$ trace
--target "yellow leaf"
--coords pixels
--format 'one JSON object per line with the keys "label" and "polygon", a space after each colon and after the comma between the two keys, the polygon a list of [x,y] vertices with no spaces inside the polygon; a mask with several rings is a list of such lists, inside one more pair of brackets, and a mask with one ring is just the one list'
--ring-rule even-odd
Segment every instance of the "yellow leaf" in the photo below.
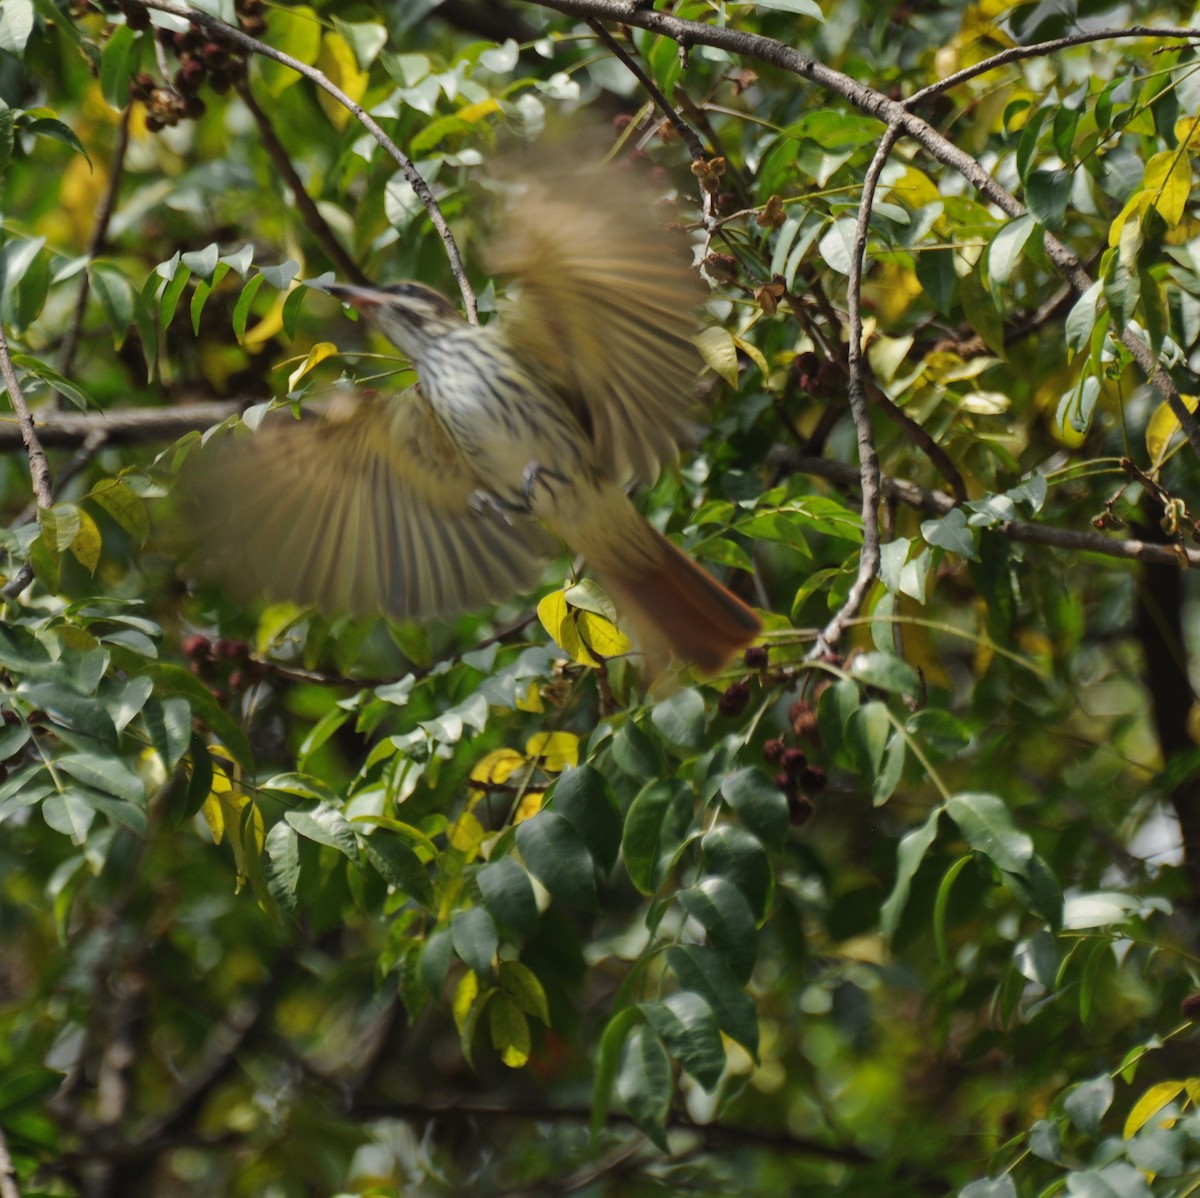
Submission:
{"label": "yellow leaf", "polygon": [[508,995],[501,993],[494,997],[488,1011],[490,1034],[493,1047],[500,1052],[502,1061],[510,1067],[521,1068],[528,1062],[531,1046],[531,1035],[526,1015]]}
{"label": "yellow leaf", "polygon": [[610,620],[593,612],[581,611],[576,614],[577,627],[584,644],[595,653],[607,658],[629,653],[632,649],[632,641]]}
{"label": "yellow leaf", "polygon": [[214,841],[218,846],[223,841],[225,830],[225,813],[219,797],[214,793],[210,793],[201,807],[201,812],[209,828]]}
{"label": "yellow leaf", "polygon": [[[1158,405],[1147,424],[1146,435],[1146,445],[1150,459],[1154,466],[1160,466],[1165,459],[1170,441],[1180,429],[1179,420],[1165,401]],[[1200,397],[1181,394],[1181,399],[1191,413],[1195,414]]]}
{"label": "yellow leaf", "polygon": [[1186,116],[1178,119],[1175,124],[1174,129],[1175,136],[1178,142],[1189,151],[1193,153],[1200,152],[1200,116]]}
{"label": "yellow leaf", "polygon": [[470,104],[459,110],[454,115],[459,119],[471,123],[476,123],[500,111],[500,104],[495,98],[490,98],[473,104]]}
{"label": "yellow leaf", "polygon": [[299,381],[322,361],[337,354],[338,350],[336,344],[329,342],[319,342],[311,348],[303,362],[288,376],[288,391],[293,390]]}
{"label": "yellow leaf", "polygon": [[577,663],[595,668],[600,664],[593,658],[584,645],[574,618],[562,589],[546,595],[536,606],[539,619],[552,639]]}
{"label": "yellow leaf", "polygon": [[539,758],[539,765],[548,772],[560,772],[569,766],[578,765],[579,736],[568,732],[540,732],[530,737],[526,745],[526,751],[530,757]]}
{"label": "yellow leaf", "polygon": [[766,359],[755,344],[735,334],[732,339],[736,347],[742,350],[755,364],[765,381],[770,377],[770,369]]}
{"label": "yellow leaf", "polygon": [[1160,152],[1147,161],[1142,188],[1151,195],[1152,203],[1169,227],[1174,227],[1182,218],[1191,190],[1191,162],[1183,147],[1173,150]]}
{"label": "yellow leaf", "polygon": [[738,384],[737,354],[733,336],[725,329],[713,326],[704,330],[692,338],[706,364],[717,374],[732,387],[736,388]]}
{"label": "yellow leaf", "polygon": [[280,292],[276,296],[270,308],[254,327],[247,330],[243,338],[243,345],[250,350],[255,350],[279,333],[283,327],[283,310],[287,293]]}
{"label": "yellow leaf", "polygon": [[480,989],[478,976],[472,971],[468,971],[460,980],[456,988],[452,1004],[452,1012],[457,1031],[461,1037],[465,1027],[467,1019]]}
{"label": "yellow leaf", "polygon": [[523,796],[513,817],[513,824],[520,823],[538,813],[542,808],[545,796],[542,791],[530,791]]}
{"label": "yellow leaf", "polygon": [[545,711],[537,681],[531,681],[525,695],[516,699],[516,709],[533,713],[540,713]]}
{"label": "yellow leaf", "polygon": [[497,784],[505,782],[515,772],[525,764],[526,758],[515,750],[507,748],[499,748],[488,753],[475,764],[470,773],[470,780],[487,784]]}
{"label": "yellow leaf", "polygon": [[102,538],[96,523],[86,510],[78,508],[80,527],[70,545],[70,550],[79,562],[93,575],[99,563],[102,546]]}
{"label": "yellow leaf", "polygon": [[914,210],[939,201],[941,197],[935,183],[923,172],[910,165],[892,186],[890,194],[894,198]]}
{"label": "yellow leaf", "polygon": [[526,1014],[536,1017],[546,1026],[550,1026],[550,1018],[546,994],[540,981],[531,969],[519,961],[506,960],[499,963],[499,979],[501,987]]}
{"label": "yellow leaf", "polygon": [[447,830],[447,837],[451,847],[471,858],[476,853],[484,838],[485,832],[478,819],[471,813],[465,811]]}
{"label": "yellow leaf", "polygon": [[[309,66],[316,61],[321,45],[321,28],[320,19],[312,8],[305,5],[291,6],[280,5],[271,8],[268,18],[270,44]],[[275,99],[302,77],[292,69],[271,59],[261,58],[257,62],[263,83],[271,96]]]}
{"label": "yellow leaf", "polygon": [[1160,1082],[1152,1086],[1140,1097],[1131,1110],[1125,1123],[1123,1133],[1125,1139],[1130,1139],[1156,1114],[1183,1092],[1187,1084],[1184,1080]]}
{"label": "yellow leaf", "polygon": [[[356,103],[361,100],[366,91],[369,75],[359,69],[353,50],[341,35],[335,32],[325,34],[316,65],[326,76]],[[318,93],[318,101],[333,126],[340,131],[346,126],[351,115],[349,110],[322,89]]]}

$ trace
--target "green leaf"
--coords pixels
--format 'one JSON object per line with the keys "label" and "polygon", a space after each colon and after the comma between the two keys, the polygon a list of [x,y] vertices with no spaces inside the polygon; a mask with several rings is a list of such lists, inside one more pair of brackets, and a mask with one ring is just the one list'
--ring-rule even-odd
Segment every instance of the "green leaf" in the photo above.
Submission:
{"label": "green leaf", "polygon": [[112,108],[122,110],[129,102],[129,84],[137,69],[139,57],[138,49],[139,35],[126,25],[121,25],[113,29],[101,52],[100,63],[100,80],[103,97]]}
{"label": "green leaf", "polygon": [[968,526],[965,512],[960,508],[954,508],[945,517],[923,521],[921,525],[921,534],[928,544],[956,553],[970,560],[978,560],[978,552],[975,541],[975,535]]}
{"label": "green leaf", "polygon": [[632,1028],[639,1024],[643,1018],[642,1012],[636,1007],[629,1007],[619,1011],[610,1019],[600,1038],[593,1083],[592,1117],[590,1127],[591,1138],[594,1143],[605,1128],[613,1089],[622,1060],[624,1044]]}
{"label": "green leaf", "polygon": [[579,834],[595,862],[604,873],[611,871],[620,850],[622,830],[621,816],[612,799],[605,779],[597,770],[586,764],[565,771],[556,782],[550,794],[551,809],[566,818]]}
{"label": "green leaf", "polygon": [[671,945],[667,950],[668,964],[679,980],[682,989],[695,991],[709,1004],[721,1029],[744,1047],[757,1061],[758,1051],[758,1026],[754,1002],[740,988],[721,956],[712,950],[692,945]]}
{"label": "green leaf", "polygon": [[684,909],[706,929],[708,944],[724,958],[734,978],[743,983],[748,980],[753,969],[757,953],[757,935],[754,915],[745,897],[733,883],[718,875],[704,878],[700,883],[680,892],[677,897]]}
{"label": "green leaf", "polygon": [[552,811],[544,810],[516,827],[516,842],[527,867],[553,897],[590,912],[598,909],[594,862],[579,834],[567,819]]}
{"label": "green leaf", "polygon": [[884,935],[890,938],[895,932],[907,901],[912,881],[926,854],[936,838],[938,820],[942,811],[941,806],[933,809],[922,824],[908,833],[901,839],[897,851],[897,876],[891,892],[880,909],[880,925]]}
{"label": "green leaf", "polygon": [[244,343],[245,330],[254,298],[264,282],[264,276],[260,273],[251,277],[244,286],[234,307],[232,318],[232,327],[239,344]]}
{"label": "green leaf", "polygon": [[300,875],[300,849],[298,835],[287,822],[279,821],[268,832],[265,841],[267,860],[265,866],[267,887],[273,899],[284,910],[295,915],[298,908],[297,897]]}
{"label": "green leaf", "polygon": [[144,672],[154,680],[160,697],[178,696],[188,700],[194,712],[220,739],[242,766],[249,771],[254,769],[253,755],[249,741],[239,724],[217,704],[208,688],[187,670],[177,665],[157,661],[147,663]]}
{"label": "green leaf", "polygon": [[773,886],[773,876],[767,854],[761,842],[746,829],[733,825],[723,824],[717,826],[704,835],[701,841],[701,851],[706,872],[725,878],[739,889],[753,914],[756,923],[761,923],[766,918]]}
{"label": "green leaf", "polygon": [[143,500],[118,479],[106,479],[96,483],[88,496],[108,513],[122,529],[140,543],[145,541],[149,534],[149,521]]}
{"label": "green leaf", "polygon": [[490,1039],[493,1047],[499,1052],[504,1063],[513,1068],[522,1068],[529,1059],[532,1043],[527,1016],[511,997],[501,993],[493,996],[488,1007]]}
{"label": "green leaf", "polygon": [[678,991],[660,1002],[641,1003],[640,1009],[650,1025],[663,1041],[671,1055],[709,1092],[715,1090],[723,1074],[726,1061],[725,1053],[716,1019],[710,1007],[700,995],[690,991]]}
{"label": "green leaf", "polygon": [[1026,242],[1036,227],[1033,216],[1027,213],[1003,224],[989,244],[987,252],[987,268],[989,280],[996,285],[1004,285],[1008,283],[1020,259]]}
{"label": "green leaf", "polygon": [[380,875],[399,892],[409,896],[426,907],[432,908],[435,903],[434,889],[426,867],[413,849],[399,837],[382,829],[363,838],[362,844],[368,859]]}
{"label": "green leaf", "polygon": [[19,125],[22,132],[50,138],[68,146],[83,156],[91,167],[92,160],[86,148],[72,129],[56,118],[46,117],[38,117],[31,119],[21,119]]}
{"label": "green leaf", "polygon": [[74,729],[115,748],[117,734],[112,719],[102,704],[93,697],[80,695],[61,682],[51,681],[25,681],[18,686],[17,693],[34,706],[42,708],[53,721],[69,729]]}
{"label": "green leaf", "polygon": [[496,927],[491,917],[485,909],[477,907],[455,913],[451,923],[451,937],[455,952],[463,962],[481,978],[486,978],[491,974],[499,943]]}
{"label": "green leaf", "polygon": [[330,805],[322,803],[310,811],[286,811],[284,818],[300,835],[317,843],[334,848],[357,865],[358,859],[358,841],[351,826],[340,811]]}
{"label": "green leaf", "polygon": [[666,699],[655,704],[651,710],[651,722],[667,744],[684,756],[691,754],[702,748],[705,742],[704,699],[695,688],[682,688]]}
{"label": "green leaf", "polygon": [[525,1013],[539,1020],[546,1026],[550,1027],[550,1013],[544,988],[533,971],[521,962],[514,960],[506,960],[499,962],[498,979],[501,989],[512,998]]}
{"label": "green leaf", "polygon": [[55,762],[56,768],[96,789],[135,804],[144,804],[146,796],[144,784],[135,772],[121,759],[89,753],[71,753],[60,756]]}
{"label": "green leaf", "polygon": [[662,1043],[653,1030],[644,1023],[631,1028],[624,1042],[619,1069],[616,1076],[616,1092],[637,1125],[663,1152],[668,1150],[665,1131],[665,1122],[670,1106],[672,1087],[670,1060]]}
{"label": "green leaf", "polygon": [[945,802],[945,811],[954,821],[963,837],[971,848],[989,859],[1001,870],[1016,874],[1024,873],[1033,854],[1033,845],[1029,835],[1015,827],[1008,808],[999,797],[984,793],[966,793],[953,796]]}
{"label": "green leaf", "polygon": [[689,789],[664,781],[648,783],[635,798],[626,815],[621,847],[626,869],[633,884],[645,895],[653,894],[661,883],[665,868],[679,846],[690,825],[692,816],[692,801]]}
{"label": "green leaf", "polygon": [[537,931],[539,915],[534,891],[527,872],[511,857],[503,857],[490,862],[479,869],[476,878],[483,900],[494,919],[520,936],[533,936]]}
{"label": "green leaf", "polygon": [[1071,192],[1073,173],[1067,169],[1052,170],[1034,170],[1026,180],[1025,201],[1033,218],[1042,226],[1053,231],[1060,229],[1064,223],[1067,203]]}
{"label": "green leaf", "polygon": [[876,651],[857,655],[851,663],[851,676],[861,684],[894,693],[916,696],[922,692],[922,686],[919,674],[903,660],[890,653]]}
{"label": "green leaf", "polygon": [[164,287],[159,303],[159,315],[161,327],[164,333],[168,330],[174,318],[178,303],[184,288],[191,276],[191,271],[185,266],[180,264]]}
{"label": "green leaf", "polygon": [[618,730],[612,741],[612,755],[617,766],[626,774],[635,778],[643,779],[659,777],[663,771],[663,760],[654,743],[632,720],[628,720]]}
{"label": "green leaf", "polygon": [[4,1115],[6,1124],[11,1113],[25,1106],[39,1106],[60,1087],[66,1075],[60,1071],[44,1068],[33,1068],[14,1073],[0,1081],[0,1114]]}
{"label": "green leaf", "polygon": [[787,835],[790,824],[786,798],[770,776],[757,767],[748,767],[725,776],[721,784],[721,795],[741,822],[763,842],[773,847],[781,846]]}
{"label": "green leaf", "polygon": [[1063,1102],[1063,1108],[1075,1127],[1085,1135],[1094,1137],[1099,1133],[1101,1121],[1113,1101],[1114,1085],[1112,1078],[1105,1073],[1074,1086]]}

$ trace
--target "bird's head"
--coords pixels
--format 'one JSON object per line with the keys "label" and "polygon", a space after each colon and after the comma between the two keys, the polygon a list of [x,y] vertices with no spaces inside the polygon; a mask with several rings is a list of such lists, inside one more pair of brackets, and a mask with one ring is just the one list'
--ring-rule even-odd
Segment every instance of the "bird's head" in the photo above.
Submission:
{"label": "bird's head", "polygon": [[451,302],[434,290],[417,283],[405,282],[390,286],[379,287],[350,284],[332,284],[328,286],[329,292],[353,306],[374,323],[394,345],[416,362],[431,343],[461,327],[464,323]]}

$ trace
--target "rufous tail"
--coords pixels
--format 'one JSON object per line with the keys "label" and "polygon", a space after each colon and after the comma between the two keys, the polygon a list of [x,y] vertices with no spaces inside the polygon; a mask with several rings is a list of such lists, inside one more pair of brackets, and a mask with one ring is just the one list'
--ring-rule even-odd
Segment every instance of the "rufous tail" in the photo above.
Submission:
{"label": "rufous tail", "polygon": [[624,494],[615,487],[603,497],[604,521],[592,520],[578,530],[572,542],[583,552],[603,588],[608,592],[646,659],[651,678],[664,671],[672,657],[694,665],[704,674],[717,674],[761,631],[761,621],[750,608],[656,530],[635,509]]}

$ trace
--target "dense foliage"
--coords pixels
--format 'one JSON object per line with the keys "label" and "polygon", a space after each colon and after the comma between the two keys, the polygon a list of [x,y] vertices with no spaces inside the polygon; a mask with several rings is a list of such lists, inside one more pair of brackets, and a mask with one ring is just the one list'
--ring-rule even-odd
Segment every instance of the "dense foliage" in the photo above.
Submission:
{"label": "dense foliage", "polygon": [[[1187,1195],[1200,1184],[1200,1065],[1192,1048],[1200,871],[1200,720],[1187,670],[1198,436],[1190,415],[1200,361],[1200,230],[1191,163],[1200,139],[1200,77],[1185,7],[1157,4],[1130,37],[1130,7],[1097,3],[546,0],[282,5],[216,0],[191,24],[181,3],[0,0],[1,325],[8,397],[37,422],[2,426],[7,590],[0,644],[0,1145],[1,1195],[672,1193]],[[656,181],[664,218],[688,228],[709,285],[705,434],[638,502],[658,525],[762,610],[766,635],[728,675],[645,694],[605,597],[563,557],[536,594],[470,617],[424,625],[324,619],[285,604],[246,608],[182,578],[174,472],[205,432],[356,384],[382,390],[412,381],[390,346],[308,281],[415,278],[458,295],[446,247],[404,165],[323,82],[368,112],[424,179],[455,237],[485,320],[496,293],[482,273],[495,157],[572,111]]]}

